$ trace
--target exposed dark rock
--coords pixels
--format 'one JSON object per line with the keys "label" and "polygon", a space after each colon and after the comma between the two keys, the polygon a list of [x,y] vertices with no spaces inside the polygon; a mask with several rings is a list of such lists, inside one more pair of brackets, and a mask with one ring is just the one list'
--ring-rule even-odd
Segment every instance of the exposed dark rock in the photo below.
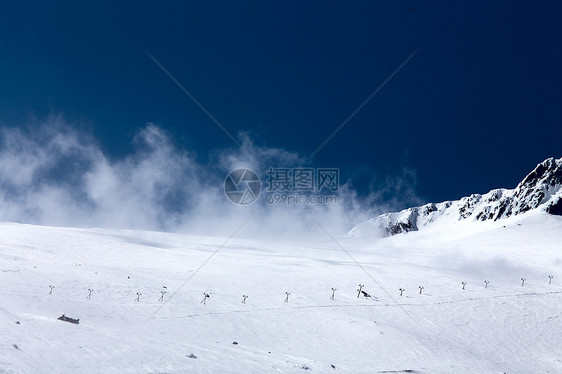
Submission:
{"label": "exposed dark rock", "polygon": [[437,211],[437,208],[435,204],[429,203],[431,204],[426,204],[426,205],[422,207],[422,213],[425,217],[426,216],[433,212]]}
{"label": "exposed dark rock", "polygon": [[555,202],[551,203],[546,209],[547,212],[553,215],[562,215],[562,198],[560,198]]}
{"label": "exposed dark rock", "polygon": [[79,319],[75,319],[70,317],[68,317],[63,314],[63,315],[57,318],[59,320],[75,324],[79,324]]}
{"label": "exposed dark rock", "polygon": [[387,230],[390,235],[394,235],[411,231],[416,231],[417,229],[409,220],[406,222],[397,222],[389,227]]}

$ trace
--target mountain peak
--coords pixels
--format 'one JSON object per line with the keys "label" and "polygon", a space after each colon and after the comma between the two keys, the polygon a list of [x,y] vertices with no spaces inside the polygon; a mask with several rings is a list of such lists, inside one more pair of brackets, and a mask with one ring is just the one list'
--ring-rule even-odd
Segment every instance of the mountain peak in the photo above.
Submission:
{"label": "mountain peak", "polygon": [[516,189],[522,189],[535,186],[539,184],[546,184],[551,186],[560,185],[562,184],[562,159],[549,158],[537,165],[535,169],[528,174],[518,185]]}
{"label": "mountain peak", "polygon": [[562,215],[562,159],[549,158],[538,164],[514,189],[496,189],[484,194],[473,194],[455,201],[448,201],[436,204],[432,203],[421,206],[406,209],[400,212],[383,214],[353,228],[347,235],[352,237],[364,235],[368,233],[380,236],[390,236],[411,231],[416,231],[426,226],[431,225],[438,221],[443,222],[452,222],[464,220],[482,221],[503,219],[512,216],[522,214],[535,209],[542,209],[548,213],[556,215]]}

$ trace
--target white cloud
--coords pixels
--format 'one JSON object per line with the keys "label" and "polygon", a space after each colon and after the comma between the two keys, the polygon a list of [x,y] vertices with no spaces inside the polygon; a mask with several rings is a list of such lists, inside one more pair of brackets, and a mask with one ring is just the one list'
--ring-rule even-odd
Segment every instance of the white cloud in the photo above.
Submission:
{"label": "white cloud", "polygon": [[240,234],[245,236],[293,238],[326,235],[310,217],[314,217],[331,233],[338,235],[344,233],[354,225],[382,211],[379,207],[390,208],[388,201],[400,194],[409,199],[415,198],[414,188],[415,174],[405,170],[404,175],[387,180],[386,186],[365,198],[359,198],[348,183],[343,183],[338,192],[338,204],[327,206],[273,206],[266,204],[263,198],[251,205],[242,207],[234,205],[226,199],[223,189],[224,179],[231,169],[245,167],[256,171],[264,183],[268,167],[294,167],[302,165],[304,158],[294,152],[256,145],[248,134],[240,134],[242,149],[216,150],[212,152],[210,164],[199,163],[194,154],[178,147],[164,130],[151,123],[140,129],[133,140],[134,152],[117,160],[108,157],[89,134],[76,130],[60,116],[53,116],[42,122],[37,121],[27,128],[0,128],[0,220],[51,225],[127,228],[190,232],[199,234],[228,236],[248,217],[252,217]]}

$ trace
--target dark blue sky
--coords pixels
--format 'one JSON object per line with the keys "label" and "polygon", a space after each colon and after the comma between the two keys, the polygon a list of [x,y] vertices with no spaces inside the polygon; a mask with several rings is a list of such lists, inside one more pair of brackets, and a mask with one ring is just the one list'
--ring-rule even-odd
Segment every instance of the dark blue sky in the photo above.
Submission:
{"label": "dark blue sky", "polygon": [[550,156],[562,157],[562,2],[514,1],[329,1],[319,2],[210,1],[157,3],[71,2],[8,2],[0,11],[0,123],[5,126],[23,125],[32,114],[40,117],[57,112],[94,133],[106,153],[118,157],[130,151],[132,136],[149,121],[171,131],[179,144],[195,151],[203,161],[210,150],[234,146],[231,141],[147,56],[142,49],[150,51],[232,134],[247,130],[258,144],[310,154],[416,49],[418,53],[315,157],[312,164],[322,167],[340,167],[343,180],[350,178],[361,192],[406,168],[417,170],[417,193],[426,201],[442,201],[501,187],[513,188],[537,163]]}

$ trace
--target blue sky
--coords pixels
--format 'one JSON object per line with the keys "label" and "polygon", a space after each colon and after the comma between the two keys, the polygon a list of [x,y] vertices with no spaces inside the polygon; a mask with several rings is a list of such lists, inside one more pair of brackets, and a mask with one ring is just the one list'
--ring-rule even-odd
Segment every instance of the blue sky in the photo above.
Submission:
{"label": "blue sky", "polygon": [[145,48],[233,134],[246,133],[258,146],[282,149],[307,157],[414,51],[415,55],[312,160],[313,166],[341,168],[341,178],[350,181],[362,195],[394,180],[409,184],[421,200],[438,202],[501,187],[512,188],[539,162],[548,157],[561,157],[562,113],[559,108],[562,96],[562,6],[561,2],[485,1],[361,1],[347,2],[330,0],[321,2],[210,1],[153,3],[143,2],[7,2],[0,12],[0,125],[11,130],[56,114],[81,132],[90,133],[106,157],[119,159],[133,152],[135,134],[150,122],[169,132],[178,148],[188,150],[207,165],[217,150],[237,147],[147,56]]}

